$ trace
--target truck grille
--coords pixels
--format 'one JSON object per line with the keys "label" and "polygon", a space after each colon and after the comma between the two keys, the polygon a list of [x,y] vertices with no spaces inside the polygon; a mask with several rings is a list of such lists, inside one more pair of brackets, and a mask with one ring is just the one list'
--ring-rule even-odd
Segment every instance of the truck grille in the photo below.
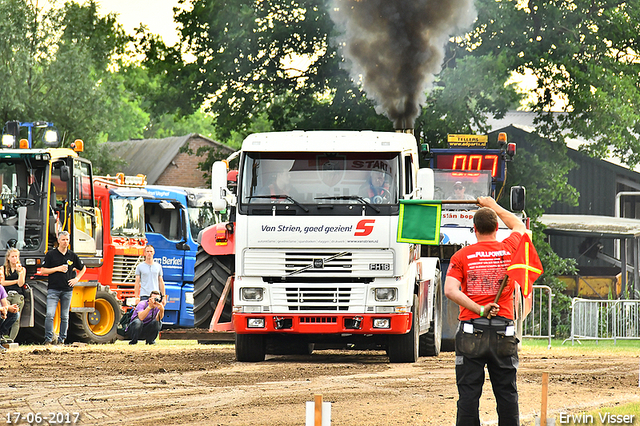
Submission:
{"label": "truck grille", "polygon": [[310,285],[304,286],[275,286],[271,289],[274,307],[274,311],[287,311],[291,312],[312,311],[349,311],[350,308],[361,309],[364,304],[364,287],[348,287],[342,286],[338,287],[326,286],[319,287]]}
{"label": "truck grille", "polygon": [[114,263],[112,279],[113,283],[120,283],[135,284],[135,272],[136,266],[144,260],[144,256],[136,256],[114,255]]}
{"label": "truck grille", "polygon": [[247,276],[272,277],[337,277],[360,277],[393,277],[393,250],[362,250],[340,251],[318,250],[314,251],[306,250],[291,250],[285,251],[275,250],[253,249],[244,252],[243,265],[243,274]]}

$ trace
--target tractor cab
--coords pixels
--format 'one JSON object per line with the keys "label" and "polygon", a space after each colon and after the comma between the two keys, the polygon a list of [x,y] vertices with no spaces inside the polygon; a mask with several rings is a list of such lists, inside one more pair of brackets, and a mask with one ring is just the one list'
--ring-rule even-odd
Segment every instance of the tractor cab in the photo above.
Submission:
{"label": "tractor cab", "polygon": [[27,267],[38,265],[45,252],[55,245],[57,231],[68,230],[72,237],[72,249],[82,257],[84,261],[90,265],[96,264],[96,232],[99,227],[100,217],[96,212],[91,181],[91,165],[88,161],[78,157],[75,151],[68,149],[13,149],[0,151],[0,248],[0,253],[9,248],[15,247],[25,254]]}

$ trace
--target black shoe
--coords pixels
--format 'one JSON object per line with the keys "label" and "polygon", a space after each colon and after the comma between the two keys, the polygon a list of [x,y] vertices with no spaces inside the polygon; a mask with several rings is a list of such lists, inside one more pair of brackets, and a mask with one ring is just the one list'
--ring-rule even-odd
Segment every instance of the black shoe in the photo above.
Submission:
{"label": "black shoe", "polygon": [[48,346],[49,346],[53,345],[53,342],[49,340],[47,340],[43,342],[43,345]]}
{"label": "black shoe", "polygon": [[8,344],[13,343],[13,340],[9,338],[1,338],[0,341],[0,345]]}
{"label": "black shoe", "polygon": [[129,340],[129,345],[135,345],[139,342],[137,341],[135,341],[131,340],[130,342]]}
{"label": "black shoe", "polygon": [[156,345],[156,341],[155,340],[151,342],[148,342],[147,340],[146,344],[149,345]]}

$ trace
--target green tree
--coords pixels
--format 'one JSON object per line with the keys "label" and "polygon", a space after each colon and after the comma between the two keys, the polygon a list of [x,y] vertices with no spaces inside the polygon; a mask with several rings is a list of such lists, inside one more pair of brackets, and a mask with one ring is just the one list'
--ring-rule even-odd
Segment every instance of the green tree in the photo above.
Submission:
{"label": "green tree", "polygon": [[324,3],[316,0],[274,1],[237,0],[232,2],[219,0],[192,0],[190,9],[179,12],[175,18],[181,26],[181,38],[187,51],[195,56],[195,63],[201,74],[194,79],[193,85],[203,98],[212,99],[210,110],[216,118],[220,137],[227,139],[233,131],[244,133],[255,118],[264,113],[276,130],[336,128],[377,128],[392,129],[388,120],[375,114],[373,107],[358,87],[353,85],[348,73],[340,67],[341,60],[330,40],[334,28]]}
{"label": "green tree", "polygon": [[63,146],[68,146],[76,138],[84,139],[86,146],[86,156],[93,160],[97,173],[107,172],[116,165],[101,143],[111,134],[122,128],[143,128],[146,123],[146,116],[130,93],[126,91],[120,76],[110,70],[115,57],[125,53],[125,47],[130,39],[116,22],[115,15],[99,16],[95,1],[89,1],[83,5],[69,1],[59,8],[54,7],[45,11],[32,2],[24,0],[5,0],[0,3],[0,14],[3,18],[0,24],[0,80],[4,82],[0,87],[0,115],[5,121],[18,120],[23,122],[45,120],[54,123],[60,132]]}
{"label": "green tree", "polygon": [[[530,70],[537,81],[536,100],[532,106],[540,115],[540,124],[550,130],[552,139],[561,140],[563,136],[580,137],[591,142],[585,149],[589,154],[601,158],[611,154],[630,166],[640,164],[640,62],[638,58],[640,43],[638,36],[640,25],[640,2],[611,0],[548,0],[508,1],[477,0],[478,18],[474,31],[460,44],[476,56],[483,56],[498,51],[508,57],[507,67],[511,70],[523,73]],[[556,106],[557,99],[563,99],[565,113],[554,124],[545,112]]]}

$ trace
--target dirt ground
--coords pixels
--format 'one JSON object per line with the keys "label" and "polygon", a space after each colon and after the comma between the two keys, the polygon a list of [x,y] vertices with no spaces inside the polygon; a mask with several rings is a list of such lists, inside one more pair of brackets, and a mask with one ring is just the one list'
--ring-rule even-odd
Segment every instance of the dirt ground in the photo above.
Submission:
{"label": "dirt ground", "polygon": [[[4,423],[9,413],[42,414],[45,423],[53,417],[59,421],[65,413],[79,413],[79,424],[96,425],[124,424],[129,425],[270,425],[305,425],[305,401],[313,401],[314,394],[322,394],[324,401],[332,402],[332,426],[443,425],[454,425],[457,394],[454,375],[454,355],[446,352],[435,358],[422,358],[416,364],[389,364],[383,352],[319,351],[309,356],[269,356],[263,363],[239,363],[234,360],[233,345],[202,345],[171,341],[152,346],[140,345],[132,347],[120,341],[113,345],[65,347],[24,346],[0,356],[0,421]],[[566,348],[534,349],[526,348],[521,352],[518,382],[522,425],[532,425],[540,412],[542,372],[550,372],[548,417],[558,417],[560,412],[578,413],[600,407],[608,407],[640,400],[638,381],[640,353],[610,351],[603,354]],[[484,425],[498,424],[488,377],[481,403],[481,416]]]}

